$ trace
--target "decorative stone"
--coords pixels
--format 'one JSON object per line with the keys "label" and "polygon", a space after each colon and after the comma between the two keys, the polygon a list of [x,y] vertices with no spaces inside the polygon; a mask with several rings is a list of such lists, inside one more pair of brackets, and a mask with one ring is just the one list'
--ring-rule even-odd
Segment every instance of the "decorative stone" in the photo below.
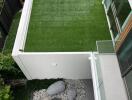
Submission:
{"label": "decorative stone", "polygon": [[67,91],[68,99],[69,100],[75,100],[75,99],[77,95],[76,91],[74,90],[76,89],[71,89]]}
{"label": "decorative stone", "polygon": [[63,81],[59,81],[57,82],[56,82],[49,86],[47,90],[47,93],[51,96],[58,94],[64,91],[65,89],[65,83]]}

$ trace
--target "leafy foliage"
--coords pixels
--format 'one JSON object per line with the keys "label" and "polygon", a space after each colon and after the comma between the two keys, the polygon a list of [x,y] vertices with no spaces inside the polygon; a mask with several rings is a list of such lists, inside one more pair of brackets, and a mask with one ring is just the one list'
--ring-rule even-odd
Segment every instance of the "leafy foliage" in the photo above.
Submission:
{"label": "leafy foliage", "polygon": [[8,54],[9,55],[0,54],[0,70],[9,70],[14,69],[13,64],[14,66],[14,61],[12,60],[10,55]]}
{"label": "leafy foliage", "polygon": [[4,79],[0,78],[0,100],[13,100],[13,98],[11,94],[12,94],[11,89],[10,91],[10,86],[9,85],[5,85],[3,80]]}
{"label": "leafy foliage", "polygon": [[2,78],[10,79],[13,78],[17,78],[19,76],[23,76],[23,74],[17,65],[14,61],[11,56],[11,54],[6,54],[6,55],[1,53],[0,56],[0,71]]}
{"label": "leafy foliage", "polygon": [[15,72],[19,71],[17,70],[19,69],[15,68],[15,64],[16,64],[12,58],[10,54],[4,55],[5,54],[0,54],[0,70],[5,70]]}

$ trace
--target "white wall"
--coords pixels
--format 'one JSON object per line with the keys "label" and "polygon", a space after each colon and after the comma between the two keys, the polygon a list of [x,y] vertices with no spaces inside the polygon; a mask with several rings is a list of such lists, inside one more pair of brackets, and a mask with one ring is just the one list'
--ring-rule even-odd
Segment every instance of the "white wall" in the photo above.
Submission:
{"label": "white wall", "polygon": [[101,54],[99,56],[101,68],[103,82],[105,93],[106,99],[104,100],[128,100],[127,94],[124,83],[123,79],[122,79],[120,70],[118,62],[117,56],[113,54],[114,55],[109,54],[105,55]]}
{"label": "white wall", "polygon": [[[23,52],[25,53],[20,53],[19,55],[14,58],[16,58],[16,62],[20,65],[21,69],[25,69],[23,70],[26,71],[27,74],[24,75],[26,75],[28,79],[44,79],[57,78],[74,79],[91,79],[91,67],[89,58],[91,54],[91,53],[87,52],[89,53],[77,52],[79,53],[72,52],[66,53],[67,52],[50,53],[27,53]],[[21,62],[21,66],[20,64]]]}
{"label": "white wall", "polygon": [[16,37],[13,49],[12,54],[14,56],[18,54],[20,49],[23,50],[24,48],[26,39],[28,28],[29,23],[30,19],[31,12],[33,0],[25,0],[24,6],[22,12],[21,18],[19,23],[19,27],[18,28]]}

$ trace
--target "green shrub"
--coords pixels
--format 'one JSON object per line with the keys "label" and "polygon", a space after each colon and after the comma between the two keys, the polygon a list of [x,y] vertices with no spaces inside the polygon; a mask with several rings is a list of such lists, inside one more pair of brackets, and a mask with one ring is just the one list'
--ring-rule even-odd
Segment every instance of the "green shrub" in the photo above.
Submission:
{"label": "green shrub", "polygon": [[14,65],[15,63],[11,57],[11,55],[10,54],[4,55],[5,54],[0,54],[0,70],[16,70],[16,68],[14,68]]}
{"label": "green shrub", "polygon": [[14,61],[11,56],[11,54],[6,54],[6,55],[1,53],[0,56],[0,73],[2,77],[3,78],[10,79],[14,78],[18,78],[20,76],[25,76],[23,74],[17,65]]}
{"label": "green shrub", "polygon": [[5,85],[3,80],[4,79],[0,78],[0,100],[13,100],[12,93],[10,89],[10,86],[9,85]]}

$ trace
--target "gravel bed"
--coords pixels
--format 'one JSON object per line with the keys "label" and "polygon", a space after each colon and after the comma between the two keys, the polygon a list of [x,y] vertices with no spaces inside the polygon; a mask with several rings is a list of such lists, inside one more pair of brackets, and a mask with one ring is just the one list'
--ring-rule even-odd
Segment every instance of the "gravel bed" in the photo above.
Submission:
{"label": "gravel bed", "polygon": [[[69,100],[69,99],[69,95],[73,95],[72,94],[72,93],[67,93],[72,90],[73,91],[75,91],[73,94],[74,95],[76,95],[75,98],[76,99],[70,99],[71,100],[91,100],[92,99],[87,99],[89,98],[89,95],[90,97],[92,93],[93,96],[93,89],[92,91],[91,89],[89,93],[88,90],[89,90],[88,88],[88,82],[92,80],[64,80],[66,88],[64,92],[58,94],[53,96],[49,96],[47,92],[46,93],[46,89],[38,90],[40,91],[35,91],[33,94],[33,100]],[[92,100],[95,100],[93,98]],[[90,95],[88,94],[90,93]]]}

